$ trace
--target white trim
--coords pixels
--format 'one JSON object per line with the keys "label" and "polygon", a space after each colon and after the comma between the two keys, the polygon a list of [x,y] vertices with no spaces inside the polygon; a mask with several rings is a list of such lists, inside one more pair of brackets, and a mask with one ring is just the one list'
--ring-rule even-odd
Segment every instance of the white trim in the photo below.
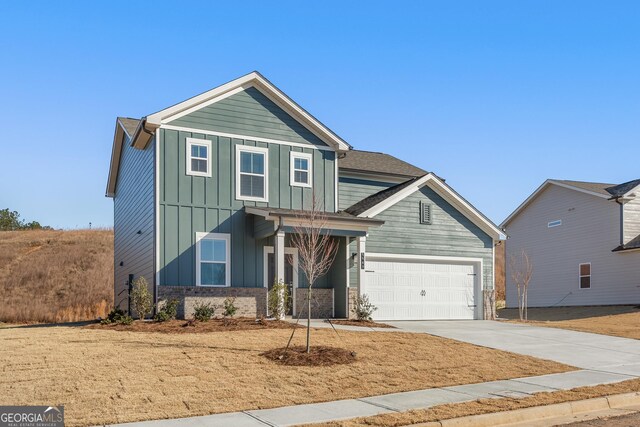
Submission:
{"label": "white trim", "polygon": [[[580,290],[588,290],[592,288],[592,266],[591,262],[581,262],[583,263],[579,263],[578,288]],[[589,287],[585,288],[581,287],[581,279],[584,277],[589,277]],[[589,265],[589,275],[582,275],[580,270],[582,266],[583,265]]]}
{"label": "white trim", "polygon": [[[269,153],[267,148],[242,145],[236,145],[236,153],[235,151],[236,159],[235,183],[236,191],[236,200],[242,200],[251,201],[268,202],[269,198],[268,189],[269,191],[269,182],[268,178],[269,174],[269,159],[268,155]],[[240,168],[240,157],[241,152],[258,153],[264,155],[264,172],[262,175],[258,174],[248,174],[255,176],[263,176],[264,188],[264,197],[260,198],[261,197],[242,196],[241,193],[240,177],[241,173]]]}
{"label": "white trim", "polygon": [[[195,232],[196,240],[196,286],[207,287],[230,287],[231,283],[231,261],[230,257],[231,235],[227,233],[217,233]],[[201,253],[200,242],[205,239],[224,240],[226,252],[225,257],[225,285],[205,285],[201,284],[201,271],[200,266],[201,262],[200,251]]]}
{"label": "white trim", "polygon": [[[313,158],[312,154],[302,152],[290,151],[290,185],[294,187],[313,188]],[[307,160],[308,167],[307,171],[308,183],[300,183],[295,181],[295,158]],[[301,168],[299,171],[303,171]]]}
{"label": "white trim", "polygon": [[339,210],[339,177],[338,158],[338,154],[336,153],[334,160],[334,212],[338,212]]}
{"label": "white trim", "polygon": [[527,206],[544,190],[550,185],[555,185],[560,187],[569,189],[594,196],[608,200],[610,197],[606,195],[594,192],[588,190],[573,186],[550,179],[547,179],[508,216],[500,225],[503,229],[507,224]]}
{"label": "white trim", "polygon": [[220,95],[216,96],[205,102],[195,105],[192,107],[170,116],[162,119],[160,124],[164,125],[170,122],[178,119],[201,109],[230,97],[247,89],[252,85],[242,85],[238,87]]}
{"label": "white trim", "polygon": [[[245,206],[246,213],[261,216],[266,220],[280,223],[280,219],[282,221],[281,225],[287,227],[298,227],[302,225],[306,225],[307,221],[303,218],[291,217],[282,217],[275,215],[270,215],[268,210],[266,210],[256,207]],[[327,222],[327,228],[332,229],[339,230],[362,231],[366,232],[372,227],[377,227],[382,224],[370,224],[372,225],[354,223],[353,221],[335,219],[331,218]]]}
{"label": "white trim", "polygon": [[155,163],[154,175],[155,187],[154,193],[155,199],[154,203],[155,213],[154,231],[155,245],[155,266],[154,264],[155,272],[155,303],[157,308],[158,300],[158,289],[160,285],[160,197],[160,189],[159,185],[160,179],[159,159],[160,147],[159,149],[160,141],[160,132],[155,133],[155,145],[154,149]]}
{"label": "white trim", "polygon": [[161,129],[181,131],[221,137],[225,137],[233,139],[238,139],[283,145],[302,148],[315,149],[323,151],[335,151],[333,148],[308,144],[273,139],[253,136],[229,133],[215,131],[205,130],[194,128],[178,126],[164,124],[159,128]]}
{"label": "white trim", "polygon": [[[212,177],[212,145],[211,140],[187,137],[185,143],[186,175],[195,176],[208,177]],[[193,145],[204,146],[207,148],[207,159],[206,157],[207,172],[194,171],[190,168],[192,167],[191,161],[193,158],[191,154],[191,148]],[[199,160],[204,160],[201,158],[196,158]]]}
{"label": "white trim", "polygon": [[[474,299],[475,305],[474,316],[475,320],[484,318],[484,311],[482,290],[485,289],[484,278],[484,262],[483,258],[469,257],[441,256],[427,255],[411,255],[382,253],[367,253],[367,259],[380,259],[384,262],[385,260],[394,261],[403,261],[401,260],[412,261],[439,262],[444,263],[469,264],[473,264],[476,280],[474,284]],[[361,295],[361,289],[359,289],[359,295]]]}
{"label": "white trim", "polygon": [[288,113],[324,142],[339,150],[350,150],[349,145],[282,92],[256,71],[246,75],[182,102],[145,117],[148,124],[157,127],[175,118],[179,115],[191,110],[201,108],[202,104],[215,102],[230,92],[241,90],[251,87],[256,88],[277,105]]}
{"label": "white trim", "polygon": [[430,173],[416,180],[410,185],[393,195],[357,216],[372,218],[404,199],[418,190],[425,185],[427,185],[468,218],[496,240],[504,240],[506,237],[501,230],[482,215],[479,211],[460,196],[441,180],[433,174]]}

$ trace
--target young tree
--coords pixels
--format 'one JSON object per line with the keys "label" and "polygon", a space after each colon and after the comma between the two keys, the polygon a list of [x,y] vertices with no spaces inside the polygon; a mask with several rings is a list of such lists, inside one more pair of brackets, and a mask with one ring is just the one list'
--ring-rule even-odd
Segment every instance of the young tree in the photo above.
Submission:
{"label": "young tree", "polygon": [[520,320],[524,321],[528,320],[528,289],[533,270],[533,266],[526,251],[523,249],[520,254],[519,259],[511,255],[509,260],[511,276],[516,286],[518,294],[518,307]]}
{"label": "young tree", "polygon": [[291,244],[298,250],[299,262],[299,267],[303,272],[308,282],[307,299],[307,328],[306,345],[307,353],[310,352],[311,301],[313,285],[318,279],[327,273],[333,262],[338,250],[338,241],[332,238],[327,226],[328,218],[320,203],[314,194],[312,198],[310,209],[302,211],[297,217]]}
{"label": "young tree", "polygon": [[143,275],[133,281],[133,285],[131,293],[131,303],[140,320],[144,320],[149,315],[153,309],[153,305],[152,296],[148,289],[148,284]]}

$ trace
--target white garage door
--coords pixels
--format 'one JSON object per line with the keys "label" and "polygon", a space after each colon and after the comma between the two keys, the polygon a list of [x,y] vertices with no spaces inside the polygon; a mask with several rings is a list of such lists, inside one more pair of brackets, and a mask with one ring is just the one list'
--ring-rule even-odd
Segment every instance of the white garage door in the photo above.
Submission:
{"label": "white garage door", "polygon": [[394,261],[371,257],[367,259],[362,293],[368,294],[371,303],[378,307],[373,316],[377,320],[424,320],[447,319],[476,319],[478,299],[476,289],[476,263],[449,263],[418,261]]}

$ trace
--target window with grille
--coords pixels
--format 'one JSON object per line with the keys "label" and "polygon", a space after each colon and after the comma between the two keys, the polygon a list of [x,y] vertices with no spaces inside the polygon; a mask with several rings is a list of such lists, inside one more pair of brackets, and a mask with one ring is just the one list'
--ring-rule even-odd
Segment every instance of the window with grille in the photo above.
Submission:
{"label": "window with grille", "polygon": [[187,175],[211,177],[210,157],[211,155],[211,141],[207,140],[192,138],[186,138],[186,173]]}

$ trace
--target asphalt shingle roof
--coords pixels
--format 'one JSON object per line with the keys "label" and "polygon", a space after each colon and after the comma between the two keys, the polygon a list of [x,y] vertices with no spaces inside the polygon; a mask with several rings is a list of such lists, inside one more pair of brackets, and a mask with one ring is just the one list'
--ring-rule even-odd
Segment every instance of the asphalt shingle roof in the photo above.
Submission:
{"label": "asphalt shingle roof", "polygon": [[418,176],[410,179],[404,182],[391,187],[387,188],[365,198],[346,209],[345,212],[356,216],[361,214],[376,205],[387,199],[413,183],[422,176]]}
{"label": "asphalt shingle roof", "polygon": [[614,249],[613,248],[613,252],[626,251],[624,250],[640,249],[640,234],[626,244],[622,245],[619,246]]}
{"label": "asphalt shingle roof", "polygon": [[636,179],[631,181],[610,187],[606,189],[608,193],[615,197],[622,196],[636,187],[640,185],[640,179]]}
{"label": "asphalt shingle roof", "polygon": [[428,172],[411,164],[385,153],[356,150],[351,150],[346,153],[344,157],[339,159],[339,168],[345,170],[349,170],[378,173],[409,177],[422,176]]}
{"label": "asphalt shingle roof", "polygon": [[122,124],[127,133],[132,137],[140,121],[141,120],[131,118],[119,117],[118,116],[118,121]]}
{"label": "asphalt shingle roof", "polygon": [[615,185],[616,184],[604,183],[599,183],[578,181],[566,180],[552,180],[558,182],[578,188],[598,193],[604,195],[611,195],[607,192],[607,188]]}

